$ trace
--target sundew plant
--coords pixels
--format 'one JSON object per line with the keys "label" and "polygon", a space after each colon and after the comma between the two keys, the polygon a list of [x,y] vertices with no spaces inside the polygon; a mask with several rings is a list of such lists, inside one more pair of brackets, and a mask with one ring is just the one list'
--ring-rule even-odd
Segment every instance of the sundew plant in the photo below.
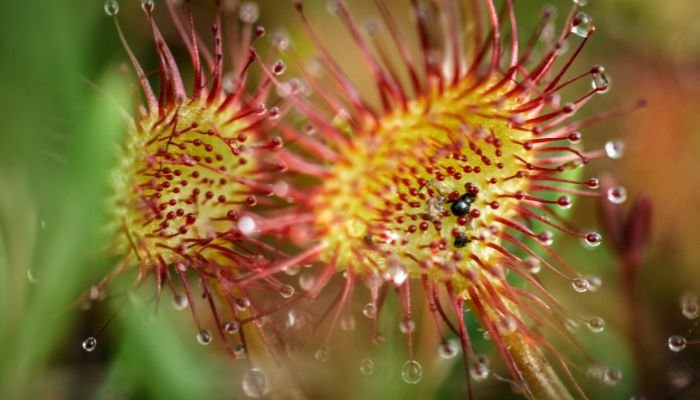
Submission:
{"label": "sundew plant", "polygon": [[[643,345],[633,328],[644,324],[635,283],[650,241],[651,199],[637,197],[628,216],[621,212],[631,194],[607,173],[625,153],[627,144],[610,134],[610,125],[646,112],[641,92],[616,96],[607,59],[588,54],[605,35],[587,1],[444,0],[272,1],[106,0],[100,25],[122,48],[109,50],[122,64],[116,85],[87,80],[86,85],[114,104],[119,134],[113,153],[100,152],[105,190],[93,189],[105,244],[86,249],[82,257],[112,265],[101,277],[92,271],[80,284],[87,289],[73,299],[64,298],[58,319],[84,310],[98,321],[80,329],[80,359],[99,364],[111,354],[129,315],[144,315],[154,321],[140,325],[137,336],[166,349],[150,368],[176,360],[178,346],[162,333],[161,313],[196,346],[196,361],[171,388],[147,389],[150,397],[203,395],[226,398],[461,398],[594,399],[605,393],[628,396],[653,392],[644,384]],[[687,355],[697,343],[693,327],[660,332],[659,350]],[[609,355],[605,348],[628,338],[632,360]],[[682,299],[683,317],[697,319],[697,296],[689,292]],[[116,367],[98,397],[108,396],[125,374]],[[609,303],[630,327],[595,302],[608,302],[618,288],[621,301]],[[30,268],[28,278],[40,290],[47,277]],[[140,391],[125,389],[125,396],[140,396]]]}

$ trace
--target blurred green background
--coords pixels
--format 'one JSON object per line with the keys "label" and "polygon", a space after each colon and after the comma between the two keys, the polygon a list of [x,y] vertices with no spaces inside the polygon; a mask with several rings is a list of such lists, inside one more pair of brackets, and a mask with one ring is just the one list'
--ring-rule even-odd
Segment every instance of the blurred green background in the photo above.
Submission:
{"label": "blurred green background", "polygon": [[[195,343],[195,329],[188,316],[163,306],[156,312],[150,299],[153,287],[131,290],[127,276],[105,301],[86,311],[70,305],[116,263],[103,255],[103,200],[108,190],[108,172],[123,131],[125,111],[131,114],[134,80],[111,20],[104,15],[102,2],[82,0],[44,1],[5,2],[0,13],[0,314],[0,399],[162,399],[239,398],[241,376],[225,357]],[[623,370],[624,381],[613,389],[591,379],[581,381],[594,399],[631,399],[638,380],[648,381],[661,398],[700,399],[700,345],[678,354],[667,351],[666,337],[690,330],[694,322],[682,317],[678,303],[684,291],[700,291],[700,170],[697,166],[700,149],[700,10],[695,0],[590,0],[586,9],[599,28],[577,65],[604,64],[614,81],[611,93],[598,97],[586,112],[590,114],[646,98],[650,107],[592,128],[585,142],[590,149],[612,138],[625,138],[628,153],[621,161],[596,163],[589,172],[611,170],[628,189],[631,199],[641,192],[650,193],[655,205],[653,241],[639,277],[641,326],[628,326],[620,288],[619,269],[609,251],[601,248],[589,253],[576,244],[561,240],[557,250],[584,272],[599,275],[605,284],[595,295],[577,296],[567,286],[551,290],[578,311],[604,316],[608,329],[600,335],[579,334],[584,347],[598,358]],[[377,374],[364,390],[375,398],[456,398],[464,391],[460,365],[435,367],[451,371],[448,379],[425,383],[419,391],[402,383],[396,374]],[[130,43],[141,60],[154,60],[148,29],[137,2],[123,0],[120,18]],[[288,1],[260,0],[262,22],[270,31],[281,26],[294,36],[299,24]],[[639,361],[633,357],[628,332],[640,331],[650,373],[636,380],[634,370]],[[476,386],[478,398],[506,398],[511,391],[508,384],[491,379]],[[544,2],[529,0],[517,5],[519,18],[525,30],[534,25]],[[598,227],[594,202],[581,201],[574,212],[578,226]],[[82,340],[98,331],[117,308],[121,310],[90,354],[81,349]],[[325,1],[306,1],[308,10],[319,18],[326,15]],[[377,14],[368,2],[352,1],[351,6],[358,15]],[[335,23],[326,25],[325,37],[346,36]],[[569,2],[553,1],[563,15]],[[385,363],[400,365],[387,350]],[[207,9],[209,2],[195,1],[196,8]],[[391,0],[390,4],[404,11],[403,2]],[[156,2],[160,19],[166,10]],[[700,328],[690,335],[700,339]]]}

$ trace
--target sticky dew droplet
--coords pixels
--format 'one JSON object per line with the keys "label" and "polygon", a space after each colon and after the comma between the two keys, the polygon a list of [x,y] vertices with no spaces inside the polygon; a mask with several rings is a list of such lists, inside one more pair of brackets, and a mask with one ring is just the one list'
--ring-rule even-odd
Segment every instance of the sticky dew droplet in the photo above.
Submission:
{"label": "sticky dew droplet", "polygon": [[621,204],[625,202],[627,198],[627,193],[626,188],[621,186],[616,186],[618,187],[613,187],[608,189],[607,194],[607,198],[611,203],[616,204]]}
{"label": "sticky dew droplet", "polygon": [[438,348],[438,355],[443,359],[451,359],[455,357],[459,352],[459,346],[456,340],[450,339],[441,343]]}
{"label": "sticky dew droplet", "polygon": [[376,318],[377,314],[377,310],[375,305],[372,303],[368,303],[364,305],[362,311],[363,315],[367,318],[372,319]]}
{"label": "sticky dew droplet", "polygon": [[260,14],[258,5],[254,2],[248,1],[241,4],[239,11],[239,19],[243,22],[247,24],[251,24],[255,23],[258,19]]}
{"label": "sticky dew droplet", "polygon": [[325,362],[329,360],[330,356],[330,347],[327,345],[325,345],[315,351],[314,356],[315,359],[320,362]]}
{"label": "sticky dew droplet", "polygon": [[155,7],[155,1],[153,0],[141,0],[141,6],[143,10],[147,13],[152,13]]}
{"label": "sticky dew droplet", "polygon": [[82,347],[86,352],[90,352],[94,351],[97,345],[97,340],[96,338],[91,336],[91,337],[86,338],[82,343]]}
{"label": "sticky dew droplet", "polygon": [[605,322],[602,318],[598,317],[595,317],[591,318],[587,321],[587,325],[590,331],[594,333],[599,333],[604,331],[605,327]]}
{"label": "sticky dew droplet", "polygon": [[671,351],[676,352],[680,352],[684,350],[686,348],[687,344],[687,339],[684,337],[680,335],[674,335],[668,338],[668,347]]}
{"label": "sticky dew droplet", "polygon": [[202,330],[201,330],[197,333],[196,338],[197,342],[202,345],[206,345],[210,344],[213,338],[211,332],[205,329],[204,329]]}
{"label": "sticky dew droplet", "polygon": [[579,293],[584,293],[588,291],[589,289],[589,284],[587,280],[585,278],[579,277],[572,280],[572,286],[575,291]]}
{"label": "sticky dew droplet", "polygon": [[619,159],[623,157],[625,149],[625,145],[624,141],[620,140],[611,140],[606,142],[604,146],[604,150],[608,158],[613,159]]}
{"label": "sticky dew droplet", "polygon": [[591,87],[596,90],[598,94],[603,94],[608,92],[610,88],[610,79],[608,75],[605,71],[604,67],[598,65],[592,73]]}
{"label": "sticky dew droplet", "polygon": [[583,12],[578,12],[572,21],[571,32],[576,35],[584,38],[588,37],[592,31],[593,25],[591,18],[587,14]]}
{"label": "sticky dew droplet", "polygon": [[583,239],[585,245],[592,248],[597,247],[602,243],[602,236],[597,232],[589,232],[587,233],[586,233]]}
{"label": "sticky dew droplet", "polygon": [[181,311],[188,307],[189,302],[187,297],[182,295],[177,294],[173,296],[173,308],[178,311]]}
{"label": "sticky dew droplet", "polygon": [[106,0],[104,6],[105,13],[109,16],[112,17],[117,15],[119,11],[119,5],[118,1],[114,0]]}

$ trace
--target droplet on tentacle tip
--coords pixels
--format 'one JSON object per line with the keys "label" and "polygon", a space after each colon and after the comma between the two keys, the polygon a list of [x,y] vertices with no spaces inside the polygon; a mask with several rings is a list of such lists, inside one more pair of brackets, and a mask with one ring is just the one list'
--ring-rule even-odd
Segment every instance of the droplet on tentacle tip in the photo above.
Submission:
{"label": "droplet on tentacle tip", "polygon": [[85,351],[90,352],[91,352],[96,349],[97,344],[97,340],[96,338],[91,336],[91,337],[86,338],[82,343],[82,347]]}
{"label": "droplet on tentacle tip", "polygon": [[625,143],[621,140],[611,140],[605,143],[604,149],[607,156],[611,159],[619,159],[623,157],[625,148]]}
{"label": "droplet on tentacle tip", "polygon": [[591,72],[592,74],[591,87],[597,91],[597,93],[603,94],[608,92],[610,88],[610,79],[606,72],[603,66],[597,65]]}
{"label": "droplet on tentacle tip", "polygon": [[240,327],[239,323],[236,321],[231,321],[224,323],[223,328],[223,329],[226,334],[232,335],[238,332]]}
{"label": "droplet on tentacle tip", "polygon": [[115,0],[106,0],[104,5],[104,9],[107,15],[112,17],[117,15],[119,11],[119,3]]}
{"label": "droplet on tentacle tip", "polygon": [[182,295],[177,294],[173,296],[173,307],[176,309],[174,310],[181,311],[188,307],[189,302],[187,297]]}
{"label": "droplet on tentacle tip", "polygon": [[404,319],[400,324],[400,331],[405,334],[407,334],[412,333],[415,329],[415,323],[413,320],[409,319]]}
{"label": "droplet on tentacle tip", "polygon": [[141,6],[143,10],[147,13],[152,13],[155,7],[155,1],[153,0],[141,0]]}
{"label": "droplet on tentacle tip", "polygon": [[587,324],[591,332],[598,333],[603,332],[605,327],[605,322],[602,318],[598,317],[593,317],[593,318],[588,319]]}
{"label": "droplet on tentacle tip", "polygon": [[241,4],[239,11],[239,19],[243,22],[247,24],[251,24],[255,23],[258,19],[260,14],[258,5],[254,2],[248,1]]}
{"label": "droplet on tentacle tip", "polygon": [[589,232],[587,233],[586,233],[583,239],[584,243],[589,247],[598,247],[602,242],[602,236],[597,232]]}
{"label": "droplet on tentacle tip", "polygon": [[578,277],[580,278],[575,278],[572,282],[572,286],[575,291],[579,293],[584,293],[588,291],[589,289],[589,285],[588,281],[584,278]]}
{"label": "droplet on tentacle tip", "polygon": [[583,12],[578,12],[572,21],[571,32],[576,35],[585,38],[589,36],[592,31],[593,26],[591,18],[587,14]]}
{"label": "droplet on tentacle tip", "polygon": [[625,202],[627,198],[627,192],[625,187],[621,186],[616,186],[608,189],[607,193],[607,197],[610,202],[616,204],[621,204]]}
{"label": "droplet on tentacle tip", "polygon": [[203,345],[207,345],[210,344],[213,338],[211,332],[205,329],[204,329],[202,330],[201,330],[197,333],[196,338],[199,344]]}
{"label": "droplet on tentacle tip", "polygon": [[682,313],[684,317],[691,320],[700,317],[700,301],[698,297],[695,293],[685,293],[681,298],[680,304]]}
{"label": "droplet on tentacle tip", "polygon": [[375,305],[372,303],[366,303],[362,310],[364,316],[370,319],[376,318],[377,314],[377,310]]}
{"label": "droplet on tentacle tip", "polygon": [[439,356],[443,359],[452,359],[457,355],[459,351],[459,345],[455,340],[451,339],[445,341],[440,344],[438,348],[438,352]]}
{"label": "droplet on tentacle tip", "polygon": [[668,338],[668,347],[671,351],[676,352],[680,352],[684,350],[686,348],[687,344],[687,339],[684,337],[680,335],[674,335]]}

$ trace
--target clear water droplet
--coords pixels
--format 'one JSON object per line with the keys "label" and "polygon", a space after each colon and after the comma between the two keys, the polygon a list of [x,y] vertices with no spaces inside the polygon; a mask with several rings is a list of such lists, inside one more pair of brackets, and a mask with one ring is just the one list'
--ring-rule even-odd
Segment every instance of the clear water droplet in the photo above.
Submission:
{"label": "clear water droplet", "polygon": [[591,84],[592,88],[596,90],[599,94],[608,93],[610,86],[610,79],[605,70],[603,66],[597,66],[595,70],[593,71],[592,75]]}
{"label": "clear water droplet", "polygon": [[283,269],[283,271],[286,275],[290,276],[294,276],[298,274],[301,270],[301,266],[297,265],[293,266],[290,266]]}
{"label": "clear water droplet", "polygon": [[248,309],[251,305],[250,301],[247,297],[243,297],[241,298],[237,298],[235,301],[236,308],[240,311],[244,311]]}
{"label": "clear water droplet", "polygon": [[173,298],[173,306],[175,310],[180,311],[181,311],[188,307],[189,302],[187,297],[182,295],[174,295]]}
{"label": "clear water droplet", "polygon": [[91,352],[96,349],[97,343],[97,339],[94,337],[87,337],[82,343],[82,347],[85,351],[90,352]]}
{"label": "clear water droplet", "polygon": [[575,278],[572,282],[572,286],[575,291],[579,293],[583,293],[588,291],[589,289],[589,284],[587,280],[583,278],[579,277],[580,278]]}
{"label": "clear water droplet", "polygon": [[238,322],[236,321],[230,321],[225,323],[224,322],[223,329],[226,334],[227,334],[231,335],[236,334],[239,330],[240,327]]}
{"label": "clear water droplet", "polygon": [[118,14],[119,10],[119,4],[117,0],[106,0],[104,5],[104,9],[105,11],[108,16],[115,16]]}
{"label": "clear water droplet", "polygon": [[404,266],[397,260],[391,259],[387,268],[385,275],[385,280],[392,282],[396,286],[400,286],[407,280],[408,276],[408,272]]}
{"label": "clear water droplet", "polygon": [[272,41],[273,45],[279,52],[284,52],[290,48],[291,42],[287,34],[281,31],[276,31],[272,36]]}
{"label": "clear water droplet", "polygon": [[320,348],[314,353],[314,357],[317,361],[322,362],[327,362],[330,357],[330,347],[327,345],[325,345]]}
{"label": "clear water droplet", "polygon": [[608,368],[605,372],[603,376],[603,383],[604,383],[609,386],[614,386],[618,384],[622,379],[622,373],[620,370],[612,368]]}
{"label": "clear water droplet", "polygon": [[553,240],[554,236],[552,232],[548,231],[544,231],[538,235],[538,238],[543,245],[549,246],[553,244]]}
{"label": "clear water droplet", "polygon": [[247,357],[247,351],[245,345],[241,344],[238,344],[234,349],[234,355],[235,355],[237,359],[242,359]]}
{"label": "clear water droplet", "polygon": [[591,292],[595,292],[602,286],[602,282],[601,278],[595,275],[590,275],[586,277],[586,278],[589,284],[589,289]]}
{"label": "clear water droplet", "polygon": [[400,330],[402,333],[407,334],[412,333],[415,329],[415,323],[414,321],[410,319],[405,319],[407,320],[403,320],[400,324]]}
{"label": "clear water droplet", "polygon": [[680,304],[682,313],[684,317],[691,320],[700,317],[700,301],[698,297],[695,293],[685,293],[681,298]]}
{"label": "clear water droplet", "polygon": [[586,233],[583,239],[585,244],[590,247],[598,247],[602,242],[602,237],[599,233],[595,232],[588,232],[590,233]]}
{"label": "clear water droplet", "polygon": [[289,285],[284,285],[280,288],[279,292],[282,297],[286,299],[290,298],[295,294],[295,290],[293,286]]}
{"label": "clear water droplet", "polygon": [[242,381],[242,388],[245,395],[250,398],[260,398],[265,396],[269,393],[269,388],[267,378],[263,371],[257,368],[252,368],[247,372]]}
{"label": "clear water droplet", "polygon": [[615,204],[621,204],[625,202],[627,198],[627,193],[626,188],[621,186],[613,187],[607,190],[607,197],[609,201]]}
{"label": "clear water droplet", "polygon": [[272,106],[268,111],[268,115],[269,119],[275,120],[281,117],[281,109],[277,106]]}
{"label": "clear water droplet", "polygon": [[591,178],[586,181],[586,185],[587,185],[589,189],[598,189],[600,186],[600,180],[597,178]]}
{"label": "clear water droplet", "polygon": [[366,303],[362,310],[364,316],[370,319],[374,319],[377,315],[377,311],[376,306],[372,303]]}
{"label": "clear water droplet", "polygon": [[623,157],[625,149],[625,145],[624,141],[620,140],[612,140],[605,143],[604,149],[607,156],[611,159],[619,159]]}
{"label": "clear water droplet", "polygon": [[541,270],[541,261],[537,258],[533,257],[529,257],[524,260],[525,267],[529,273],[534,274],[538,274]]}
{"label": "clear water droplet", "polygon": [[273,65],[271,69],[274,75],[278,76],[283,74],[285,72],[286,68],[286,63],[282,60],[276,60]]}
{"label": "clear water droplet", "polygon": [[242,216],[238,221],[238,228],[242,234],[246,235],[250,235],[256,231],[257,225],[254,219],[248,216]]}
{"label": "clear water droplet", "polygon": [[37,274],[33,269],[29,268],[27,268],[27,278],[30,283],[35,284],[39,282],[39,279]]}
{"label": "clear water droplet", "polygon": [[563,195],[557,199],[557,205],[562,209],[570,209],[573,203],[571,197],[567,195]]}
{"label": "clear water droplet", "polygon": [[141,0],[141,6],[143,10],[147,13],[152,13],[155,7],[155,1],[153,0]]}
{"label": "clear water droplet", "polygon": [[456,340],[450,339],[442,342],[438,348],[438,352],[439,356],[443,359],[452,359],[458,354],[459,350],[459,346]]}
{"label": "clear water droplet", "polygon": [[364,375],[368,376],[373,374],[375,370],[375,364],[371,359],[367,358],[366,358],[361,361],[360,366],[360,372]]}
{"label": "clear water droplet", "polygon": [[485,380],[489,377],[490,373],[489,366],[484,363],[476,361],[469,368],[469,372],[472,379],[476,382],[480,382]]}
{"label": "clear water droplet", "polygon": [[339,5],[337,0],[330,0],[326,2],[326,11],[332,16],[336,17],[339,15],[340,11]]}
{"label": "clear water droplet", "polygon": [[308,292],[309,291],[313,288],[315,281],[315,277],[314,273],[307,271],[302,273],[299,277],[299,285],[301,289]]}
{"label": "clear water droplet", "polygon": [[100,287],[96,286],[91,286],[89,293],[88,291],[88,296],[89,300],[95,302],[100,301],[105,298],[104,297],[104,293]]}
{"label": "clear water droplet", "polygon": [[356,326],[356,322],[355,317],[351,314],[347,314],[342,317],[340,321],[340,326],[342,330],[347,332],[352,331],[354,330]]}
{"label": "clear water droplet", "polygon": [[401,377],[403,381],[409,384],[417,384],[421,380],[423,375],[423,371],[422,367],[420,363],[414,360],[409,360],[402,365],[401,370]]}
{"label": "clear water droplet", "polygon": [[196,338],[199,344],[203,345],[207,345],[210,344],[213,338],[211,332],[205,329],[204,329],[202,330],[201,330],[197,333]]}
{"label": "clear water droplet", "polygon": [[584,38],[588,37],[592,30],[593,25],[590,17],[586,13],[582,12],[578,12],[574,18],[572,22],[571,32],[576,35]]}
{"label": "clear water droplet", "polygon": [[680,352],[684,350],[686,348],[687,344],[687,339],[684,337],[680,335],[674,335],[668,338],[668,346],[671,351],[676,352]]}
{"label": "clear water droplet", "polygon": [[506,315],[499,319],[498,324],[498,329],[500,334],[504,336],[510,335],[516,331],[518,326],[517,321],[512,315]]}
{"label": "clear water droplet", "polygon": [[605,326],[605,322],[602,318],[598,317],[592,317],[594,318],[590,318],[587,322],[588,328],[594,333],[599,333],[604,331]]}
{"label": "clear water droplet", "polygon": [[239,11],[239,17],[241,21],[247,24],[251,24],[255,23],[258,19],[260,14],[258,5],[254,2],[248,1],[241,4]]}

